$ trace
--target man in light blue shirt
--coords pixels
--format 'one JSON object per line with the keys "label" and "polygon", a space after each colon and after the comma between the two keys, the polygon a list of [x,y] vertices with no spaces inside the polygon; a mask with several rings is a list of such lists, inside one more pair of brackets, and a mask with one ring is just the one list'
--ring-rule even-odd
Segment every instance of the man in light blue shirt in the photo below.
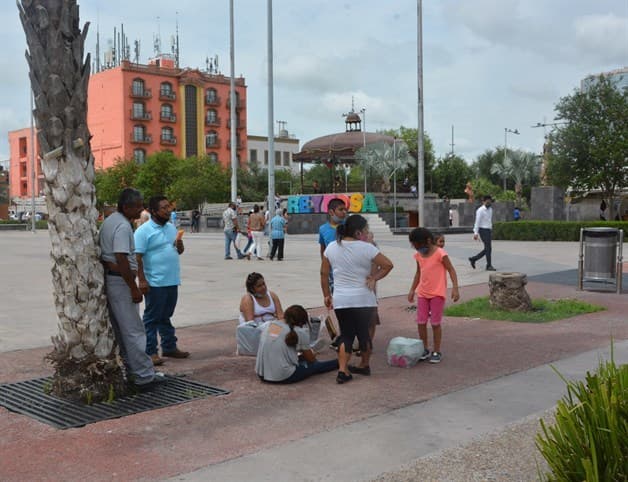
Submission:
{"label": "man in light blue shirt", "polygon": [[272,242],[272,246],[270,254],[270,259],[273,260],[276,254],[279,261],[283,260],[284,254],[284,245],[286,224],[287,222],[283,215],[281,209],[276,209],[276,215],[270,220],[270,233]]}
{"label": "man in light blue shirt", "polygon": [[178,298],[178,286],[180,282],[180,267],[179,256],[184,252],[184,246],[174,225],[169,222],[172,208],[166,196],[154,196],[149,201],[150,220],[139,227],[134,236],[138,268],[139,288],[145,296],[145,307],[143,318],[146,335],[146,351],[156,366],[164,363],[158,353],[158,333],[161,339],[162,356],[176,358],[188,358],[189,352],[178,350],[174,327],[171,322]]}

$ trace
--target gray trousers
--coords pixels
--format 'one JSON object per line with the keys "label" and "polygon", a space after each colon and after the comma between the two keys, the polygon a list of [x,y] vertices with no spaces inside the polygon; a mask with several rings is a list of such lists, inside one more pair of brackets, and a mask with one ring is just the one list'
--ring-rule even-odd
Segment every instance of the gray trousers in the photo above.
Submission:
{"label": "gray trousers", "polygon": [[133,375],[135,384],[140,385],[151,382],[156,374],[150,356],[146,354],[146,335],[144,327],[139,311],[139,304],[133,303],[130,290],[123,277],[106,275],[106,292],[110,317],[115,336],[119,346],[121,355],[129,374]]}

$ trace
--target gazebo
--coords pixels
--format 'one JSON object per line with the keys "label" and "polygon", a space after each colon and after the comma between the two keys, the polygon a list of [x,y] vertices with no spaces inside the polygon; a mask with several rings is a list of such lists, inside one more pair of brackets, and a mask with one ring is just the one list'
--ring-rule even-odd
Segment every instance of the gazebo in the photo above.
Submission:
{"label": "gazebo", "polygon": [[346,116],[345,122],[346,128],[345,132],[331,134],[316,138],[304,144],[301,151],[293,155],[293,160],[301,163],[301,192],[303,192],[303,163],[324,163],[330,170],[330,176],[332,180],[332,186],[334,186],[333,175],[337,166],[343,164],[356,164],[356,152],[361,148],[375,144],[386,143],[390,145],[394,145],[394,138],[386,135],[362,131],[362,122],[360,116],[353,109]]}

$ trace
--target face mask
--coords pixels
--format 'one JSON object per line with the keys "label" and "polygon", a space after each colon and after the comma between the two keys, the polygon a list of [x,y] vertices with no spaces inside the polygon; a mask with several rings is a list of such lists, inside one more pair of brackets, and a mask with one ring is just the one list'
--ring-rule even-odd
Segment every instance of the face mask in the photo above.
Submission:
{"label": "face mask", "polygon": [[342,218],[337,217],[339,216],[332,215],[331,218],[332,222],[336,224],[342,224],[344,221],[344,219]]}
{"label": "face mask", "polygon": [[429,253],[429,246],[424,246],[422,247],[416,248],[416,249],[420,254],[425,255]]}

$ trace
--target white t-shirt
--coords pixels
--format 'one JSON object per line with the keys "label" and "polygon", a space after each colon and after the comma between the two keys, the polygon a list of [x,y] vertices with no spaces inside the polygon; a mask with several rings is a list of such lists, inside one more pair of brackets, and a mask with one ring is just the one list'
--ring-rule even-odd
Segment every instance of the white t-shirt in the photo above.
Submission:
{"label": "white t-shirt", "polygon": [[333,240],[324,251],[324,256],[329,260],[332,270],[334,282],[333,304],[334,308],[369,307],[378,306],[375,292],[369,289],[366,284],[366,279],[370,274],[372,261],[380,252],[378,248],[369,243],[361,241],[344,241],[340,244]]}

